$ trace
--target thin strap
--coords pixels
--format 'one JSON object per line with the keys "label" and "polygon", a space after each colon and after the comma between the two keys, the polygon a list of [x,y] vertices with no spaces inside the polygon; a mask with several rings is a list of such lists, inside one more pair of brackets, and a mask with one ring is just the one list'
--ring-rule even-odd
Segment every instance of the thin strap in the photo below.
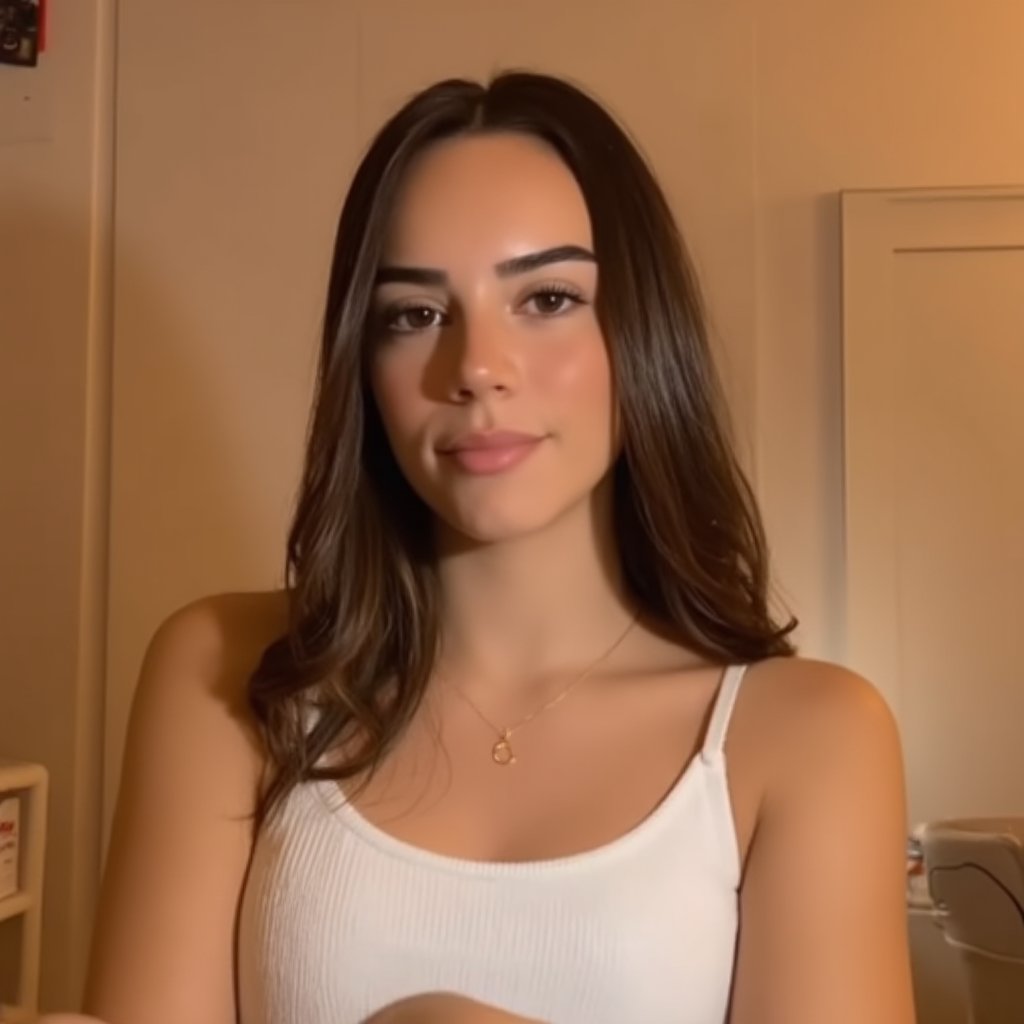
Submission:
{"label": "thin strap", "polygon": [[707,759],[723,751],[729,723],[747,665],[729,665],[725,670],[719,686],[702,750],[702,758]]}

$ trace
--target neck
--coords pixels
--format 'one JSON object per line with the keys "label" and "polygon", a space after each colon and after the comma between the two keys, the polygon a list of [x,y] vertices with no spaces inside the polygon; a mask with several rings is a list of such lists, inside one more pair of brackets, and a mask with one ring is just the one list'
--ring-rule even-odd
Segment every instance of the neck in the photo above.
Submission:
{"label": "neck", "polygon": [[473,688],[521,690],[532,682],[541,687],[550,680],[575,673],[606,651],[628,625],[635,610],[625,587],[614,543],[610,500],[594,497],[587,507],[574,510],[541,531],[501,543],[473,544],[442,537],[439,573],[442,591],[443,670]]}

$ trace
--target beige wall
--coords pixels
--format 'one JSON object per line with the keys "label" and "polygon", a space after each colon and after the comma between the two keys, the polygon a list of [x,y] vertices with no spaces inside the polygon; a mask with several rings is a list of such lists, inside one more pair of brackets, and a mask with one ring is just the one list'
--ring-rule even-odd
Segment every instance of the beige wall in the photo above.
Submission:
{"label": "beige wall", "polygon": [[[85,898],[91,847],[74,882],[69,851],[90,778],[71,784],[76,757],[94,765],[92,643],[104,638],[90,595],[106,561],[97,525],[86,517],[87,496],[107,490],[95,434],[82,436],[91,409],[95,428],[113,408],[107,731],[108,797],[114,787],[126,709],[145,639],[170,608],[207,589],[272,585],[280,577],[282,536],[300,448],[333,217],[358,150],[380,117],[408,91],[434,77],[525,64],[574,75],[603,95],[633,128],[663,179],[703,272],[730,389],[766,512],[784,591],[802,620],[805,649],[836,657],[842,653],[842,588],[838,189],[1024,180],[1024,79],[1014,48],[1024,34],[1024,6],[1003,0],[839,3],[816,0],[666,0],[482,3],[477,0],[314,2],[235,4],[138,0],[121,8],[118,107],[117,244],[112,404],[103,400],[96,330],[95,190],[106,136],[95,131],[97,0],[60,5],[65,27],[55,24],[52,66],[61,79],[54,106],[62,127],[51,143],[0,149],[0,270],[21,296],[47,295],[1,325],[0,427],[5,468],[0,523],[3,577],[19,583],[4,595],[0,629],[8,655],[0,696],[0,749],[47,762],[55,781],[46,982],[50,1003],[61,1001],[78,974],[68,958],[73,892]],[[175,32],[186,10],[202,11],[203,33]]]}
{"label": "beige wall", "polygon": [[842,517],[839,190],[1024,183],[1024,62],[1020,57],[1024,28],[1024,4],[997,0],[963,3],[958,0],[873,0],[856,4],[810,0],[777,0],[759,5],[756,94],[757,224],[757,480],[782,584],[804,622],[805,649],[834,657],[842,656]]}
{"label": "beige wall", "polygon": [[[55,6],[49,49],[37,70],[0,68],[0,579],[0,754],[44,763],[51,776],[42,984],[49,1002],[69,1004],[76,996],[98,860],[99,735],[103,701],[102,659],[106,508],[107,338],[105,287],[109,283],[110,103],[109,4],[102,0],[78,0]],[[9,944],[16,921],[2,924]]]}

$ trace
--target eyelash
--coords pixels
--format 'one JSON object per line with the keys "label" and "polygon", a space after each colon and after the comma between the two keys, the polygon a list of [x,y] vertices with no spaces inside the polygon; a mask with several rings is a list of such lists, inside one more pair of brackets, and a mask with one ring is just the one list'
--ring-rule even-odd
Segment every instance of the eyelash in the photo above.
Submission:
{"label": "eyelash", "polygon": [[560,283],[552,283],[534,289],[527,297],[527,302],[534,300],[539,296],[558,296],[568,300],[568,304],[561,307],[557,313],[539,315],[557,316],[569,309],[584,304],[584,298],[580,291],[570,286]]}
{"label": "eyelash", "polygon": [[[404,303],[397,303],[383,311],[380,320],[382,328],[387,334],[407,334],[430,330],[447,325],[446,314],[437,308],[414,301]],[[540,312],[533,314],[547,320],[562,315],[572,308],[586,303],[581,291],[561,283],[553,283],[534,288],[520,305],[524,306],[540,297],[558,296],[568,301],[556,311],[547,313]],[[441,322],[419,327],[399,327],[395,324],[406,314],[419,312],[429,312],[445,318]]]}

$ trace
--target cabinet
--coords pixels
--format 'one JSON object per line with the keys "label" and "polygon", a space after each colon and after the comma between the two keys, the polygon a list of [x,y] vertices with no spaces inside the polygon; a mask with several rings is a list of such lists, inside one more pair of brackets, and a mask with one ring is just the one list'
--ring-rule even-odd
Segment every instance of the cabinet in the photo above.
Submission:
{"label": "cabinet", "polygon": [[37,1012],[40,954],[41,920],[48,786],[48,774],[42,766],[0,758],[0,797],[15,796],[20,803],[18,889],[15,893],[0,900],[0,924],[20,917],[18,964],[16,970],[16,993],[1,993],[4,998],[14,998],[14,1004],[0,1006],[0,1022],[34,1021]]}

